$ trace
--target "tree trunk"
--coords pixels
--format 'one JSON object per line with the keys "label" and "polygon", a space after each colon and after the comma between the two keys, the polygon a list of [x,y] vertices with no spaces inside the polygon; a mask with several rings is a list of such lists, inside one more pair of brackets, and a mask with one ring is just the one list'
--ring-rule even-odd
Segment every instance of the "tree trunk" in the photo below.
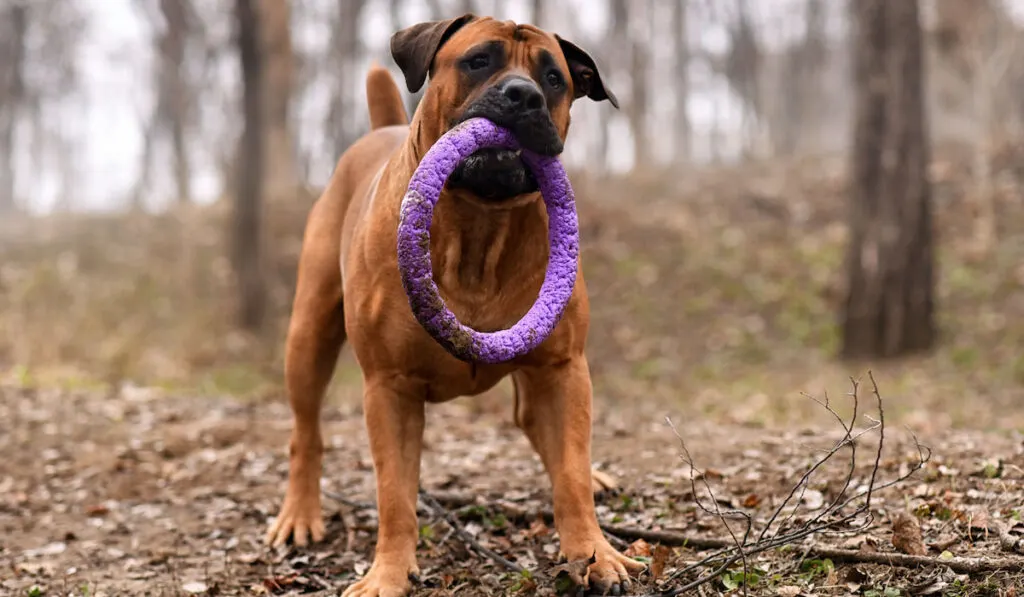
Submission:
{"label": "tree trunk", "polygon": [[162,82],[159,101],[161,108],[158,113],[171,137],[172,151],[174,158],[174,174],[178,202],[184,204],[191,202],[191,172],[186,139],[187,122],[192,91],[186,80],[185,65],[185,58],[188,35],[190,10],[184,0],[161,0],[160,5],[166,28],[160,43],[161,47],[161,70]]}
{"label": "tree trunk", "polygon": [[15,137],[14,132],[18,114],[25,101],[25,67],[26,45],[25,32],[28,24],[27,3],[15,3],[1,13],[7,24],[4,33],[7,39],[0,41],[0,59],[4,64],[0,68],[0,214],[11,213],[16,210],[16,172],[14,162]]}
{"label": "tree trunk", "polygon": [[761,122],[764,117],[764,108],[761,87],[762,48],[753,23],[753,17],[747,0],[739,0],[737,4],[737,21],[730,32],[731,45],[727,58],[726,75],[743,100],[744,104],[741,122],[743,133],[743,152],[747,158],[754,153],[761,143]]}
{"label": "tree trunk", "polygon": [[672,22],[672,31],[675,42],[675,88],[674,92],[676,104],[675,122],[675,160],[682,162],[688,162],[691,157],[691,142],[692,132],[687,107],[690,92],[689,77],[690,53],[687,26],[687,13],[690,3],[686,0],[679,0],[673,3]]}
{"label": "tree trunk", "polygon": [[627,111],[633,136],[634,150],[634,169],[650,165],[651,149],[647,128],[647,117],[650,110],[647,85],[648,81],[650,41],[651,33],[649,15],[644,11],[652,8],[638,3],[631,5],[634,11],[641,11],[636,17],[639,24],[639,34],[634,34],[630,46],[630,65],[631,99]]}
{"label": "tree trunk", "polygon": [[859,0],[850,4],[855,27],[854,52],[856,92],[850,221],[851,239],[847,255],[848,281],[847,296],[842,315],[843,336],[842,356],[846,358],[895,357],[931,348],[935,340],[932,218],[930,188],[926,176],[930,153],[925,114],[922,39],[917,0]]}
{"label": "tree trunk", "polygon": [[[360,43],[359,38],[359,23],[366,0],[337,0],[337,22],[333,30],[332,38],[334,70],[335,74],[333,100],[327,116],[327,124],[334,139],[334,158],[338,157],[368,129],[365,121],[356,126],[352,119],[355,105],[361,105],[366,101],[362,86],[358,84],[359,78],[356,74],[356,66],[359,62]],[[399,2],[392,0],[390,10],[394,25],[397,25]]]}
{"label": "tree trunk", "polygon": [[143,211],[145,204],[145,195],[151,181],[153,156],[158,128],[158,113],[159,107],[155,105],[149,118],[142,123],[142,150],[139,157],[139,173],[132,190],[130,210]]}
{"label": "tree trunk", "polygon": [[15,119],[9,114],[0,114],[0,215],[13,213],[16,209],[15,194],[14,141],[14,125]]}
{"label": "tree trunk", "polygon": [[[630,44],[628,27],[629,15],[628,7],[625,0],[610,0],[612,16],[610,24],[610,38],[605,47],[616,49],[627,48]],[[609,126],[609,120],[598,117],[594,125],[596,138],[591,146],[592,156],[589,161],[594,166],[593,170],[600,176],[604,176],[607,172],[608,158],[611,141]],[[624,84],[629,70],[628,57],[623,50],[606,50],[602,48],[598,50],[604,57],[604,62],[608,65],[607,72],[604,78],[611,83],[611,87],[615,88],[620,83]],[[628,111],[630,106],[624,105],[624,111]]]}
{"label": "tree trunk", "polygon": [[530,12],[530,16],[528,22],[539,27],[545,26],[547,18],[544,8],[545,4],[542,0],[532,0]]}
{"label": "tree trunk", "polygon": [[264,166],[265,162],[263,120],[265,114],[262,104],[264,97],[259,15],[253,3],[260,0],[236,0],[237,40],[242,75],[244,128],[242,137],[238,186],[235,198],[233,257],[238,282],[239,300],[239,322],[244,329],[257,330],[262,326],[265,310],[265,290],[261,264],[261,216]]}
{"label": "tree trunk", "polygon": [[993,175],[992,154],[994,102],[994,89],[998,83],[989,76],[989,66],[980,61],[971,74],[972,105],[974,120],[974,133],[972,157],[972,167],[973,189],[971,201],[974,205],[973,240],[974,244],[972,248],[977,255],[982,256],[989,254],[995,244],[996,236],[996,199]]}
{"label": "tree trunk", "polygon": [[259,0],[259,14],[262,61],[264,69],[262,111],[264,140],[267,160],[264,172],[264,190],[269,197],[287,196],[294,192],[299,181],[290,118],[290,103],[294,80],[294,56],[290,32],[290,0]]}

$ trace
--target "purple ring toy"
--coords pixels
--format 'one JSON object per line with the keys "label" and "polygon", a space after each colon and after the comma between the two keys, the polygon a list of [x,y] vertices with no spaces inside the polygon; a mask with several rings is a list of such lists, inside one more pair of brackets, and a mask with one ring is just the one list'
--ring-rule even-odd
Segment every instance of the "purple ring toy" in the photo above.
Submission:
{"label": "purple ring toy", "polygon": [[[461,360],[494,364],[506,362],[528,353],[547,338],[559,321],[570,298],[575,284],[579,246],[577,217],[572,187],[558,158],[537,154],[521,147],[510,131],[482,118],[475,118],[460,123],[442,136],[426,153],[412,177],[402,203],[398,231],[398,263],[404,288],[414,315],[427,332],[450,353]],[[446,306],[433,279],[430,255],[430,228],[434,209],[446,180],[460,162],[477,150],[485,147],[502,147],[521,150],[521,157],[534,174],[544,199],[549,219],[549,261],[538,299],[522,319],[509,329],[492,332],[481,332],[463,325]]]}

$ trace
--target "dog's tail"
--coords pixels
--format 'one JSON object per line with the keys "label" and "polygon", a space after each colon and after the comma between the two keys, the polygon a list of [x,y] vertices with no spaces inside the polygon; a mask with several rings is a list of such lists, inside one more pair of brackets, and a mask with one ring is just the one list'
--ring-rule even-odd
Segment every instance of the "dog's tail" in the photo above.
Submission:
{"label": "dog's tail", "polygon": [[383,67],[375,63],[370,66],[366,81],[366,93],[370,118],[371,130],[386,126],[406,124],[409,122],[400,91],[391,74]]}

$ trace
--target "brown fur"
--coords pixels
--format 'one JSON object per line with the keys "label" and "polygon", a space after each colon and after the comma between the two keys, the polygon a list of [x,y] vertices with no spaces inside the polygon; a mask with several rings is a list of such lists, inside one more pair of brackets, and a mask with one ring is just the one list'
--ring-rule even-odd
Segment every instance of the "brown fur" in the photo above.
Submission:
{"label": "brown fur", "polygon": [[388,71],[377,64],[373,64],[369,70],[366,81],[366,92],[371,131],[387,126],[404,125],[408,124],[408,117],[401,96]]}
{"label": "brown fur", "polygon": [[[623,582],[642,565],[616,552],[603,537],[596,518],[590,469],[591,383],[584,347],[589,323],[589,305],[582,271],[564,316],[550,337],[531,353],[507,365],[482,365],[463,362],[447,354],[414,320],[399,278],[396,249],[399,207],[410,178],[422,156],[475,95],[454,66],[465,51],[484,40],[503,40],[512,49],[502,75],[519,71],[528,76],[541,48],[556,56],[561,70],[573,74],[569,93],[549,110],[563,141],[570,126],[569,108],[575,97],[586,95],[615,102],[586,56],[569,64],[563,54],[567,42],[532,26],[467,17],[416,26],[395,34],[391,48],[411,88],[416,89],[428,72],[432,80],[409,126],[399,124],[406,115],[396,86],[383,69],[372,69],[366,81],[373,130],[344,152],[329,183],[310,213],[305,234],[286,352],[286,384],[295,419],[290,446],[290,472],[286,497],[266,540],[277,545],[292,537],[298,545],[324,538],[319,487],[323,446],[319,423],[321,400],[343,341],[349,339],[363,374],[365,415],[376,476],[380,525],[374,563],[364,578],[345,590],[345,597],[399,596],[411,590],[409,575],[418,571],[415,554],[417,531],[416,506],[425,404],[484,392],[511,374],[516,388],[515,419],[543,461],[552,484],[555,516],[563,553],[570,559],[598,557],[589,574],[591,585],[604,590]],[[465,193],[445,190],[435,208],[430,247],[435,276],[444,301],[463,323],[484,331],[505,328],[519,319],[536,299],[548,260],[547,217],[538,193],[516,197],[494,206]]]}

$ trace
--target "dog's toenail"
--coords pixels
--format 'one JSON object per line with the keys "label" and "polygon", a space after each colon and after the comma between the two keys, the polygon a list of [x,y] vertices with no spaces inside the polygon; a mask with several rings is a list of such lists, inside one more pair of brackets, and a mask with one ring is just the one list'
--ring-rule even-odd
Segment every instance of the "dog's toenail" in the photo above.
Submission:
{"label": "dog's toenail", "polygon": [[614,597],[619,597],[621,594],[621,588],[620,584],[617,583],[612,585],[611,591],[611,595]]}
{"label": "dog's toenail", "polygon": [[408,579],[413,583],[418,585],[422,583],[421,579],[420,578],[417,574],[413,573],[409,573],[408,575]]}

